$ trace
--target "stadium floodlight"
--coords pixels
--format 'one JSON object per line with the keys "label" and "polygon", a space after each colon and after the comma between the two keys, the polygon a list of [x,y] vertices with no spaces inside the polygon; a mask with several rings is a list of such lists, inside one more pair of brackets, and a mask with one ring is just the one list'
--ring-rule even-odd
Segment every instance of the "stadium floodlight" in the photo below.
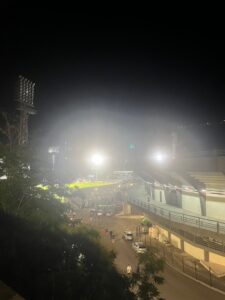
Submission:
{"label": "stadium floodlight", "polygon": [[167,159],[167,155],[166,154],[161,152],[158,152],[153,155],[153,160],[159,163],[162,163],[166,161]]}
{"label": "stadium floodlight", "polygon": [[98,172],[100,168],[104,163],[105,161],[105,157],[100,153],[95,153],[90,157],[90,161],[93,166],[93,168],[95,172],[95,179],[98,180]]}
{"label": "stadium floodlight", "polygon": [[18,79],[16,93],[17,109],[20,113],[19,122],[19,135],[18,142],[20,145],[24,145],[28,144],[29,137],[28,130],[28,120],[30,115],[32,115],[36,114],[36,111],[33,104],[35,83],[34,83],[28,79],[20,75]]}
{"label": "stadium floodlight", "polygon": [[92,156],[91,161],[95,166],[99,166],[103,164],[104,160],[104,158],[101,154],[97,153],[96,153]]}

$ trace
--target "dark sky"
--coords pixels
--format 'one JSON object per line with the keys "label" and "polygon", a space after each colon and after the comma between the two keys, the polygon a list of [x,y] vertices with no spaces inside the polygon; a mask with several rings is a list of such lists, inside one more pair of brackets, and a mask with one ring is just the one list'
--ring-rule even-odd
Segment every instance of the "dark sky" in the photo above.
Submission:
{"label": "dark sky", "polygon": [[13,105],[14,87],[17,76],[21,74],[36,82],[35,104],[40,114],[32,118],[34,126],[46,128],[56,135],[63,128],[71,134],[81,123],[86,126],[90,120],[97,121],[97,128],[108,128],[113,122],[118,131],[126,127],[140,138],[140,132],[146,132],[154,127],[154,131],[162,130],[166,136],[168,128],[178,125],[199,123],[208,121],[218,122],[225,119],[225,75],[225,47],[222,23],[218,20],[215,22],[209,19],[194,21],[191,17],[171,22],[167,19],[152,20],[153,14],[145,15],[103,14],[79,13],[69,9],[61,11],[59,7],[44,7],[30,4],[28,9],[22,5],[15,5],[12,0],[10,5],[5,5],[2,11],[5,17],[1,21],[0,72],[0,96],[2,109],[9,109]]}

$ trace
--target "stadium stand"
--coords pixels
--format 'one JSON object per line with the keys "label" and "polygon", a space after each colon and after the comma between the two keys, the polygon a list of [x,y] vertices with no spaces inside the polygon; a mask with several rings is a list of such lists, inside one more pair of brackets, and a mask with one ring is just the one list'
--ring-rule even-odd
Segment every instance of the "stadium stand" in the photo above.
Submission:
{"label": "stadium stand", "polygon": [[208,190],[223,191],[225,191],[225,177],[223,173],[221,172],[189,172],[189,175],[200,183],[203,184],[204,188]]}

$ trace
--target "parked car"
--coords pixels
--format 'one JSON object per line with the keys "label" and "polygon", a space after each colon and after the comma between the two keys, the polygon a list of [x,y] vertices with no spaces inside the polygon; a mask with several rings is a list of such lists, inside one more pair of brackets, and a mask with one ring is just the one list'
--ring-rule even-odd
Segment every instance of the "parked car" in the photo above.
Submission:
{"label": "parked car", "polygon": [[106,216],[112,216],[112,212],[108,212],[107,211]]}
{"label": "parked car", "polygon": [[103,211],[102,210],[98,210],[100,211],[97,211],[97,216],[102,216],[103,215]]}
{"label": "parked car", "polygon": [[130,231],[124,231],[123,236],[124,239],[127,240],[132,241],[133,239],[133,233]]}
{"label": "parked car", "polygon": [[133,245],[132,246],[134,250],[138,253],[144,253],[148,250],[147,249],[143,242],[135,242],[131,244]]}

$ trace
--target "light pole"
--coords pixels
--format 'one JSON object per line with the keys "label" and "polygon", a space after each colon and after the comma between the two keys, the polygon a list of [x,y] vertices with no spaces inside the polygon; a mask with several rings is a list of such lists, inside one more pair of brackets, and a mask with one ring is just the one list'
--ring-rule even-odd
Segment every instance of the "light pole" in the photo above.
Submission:
{"label": "light pole", "polygon": [[171,155],[165,152],[157,151],[159,152],[152,153],[150,157],[150,159],[154,165],[156,165],[160,168],[164,168],[168,166],[170,164],[171,160]]}
{"label": "light pole", "polygon": [[55,168],[56,154],[60,153],[59,152],[59,147],[57,146],[52,146],[48,148],[48,153],[51,154],[52,158],[52,170],[54,173]]}
{"label": "light pole", "polygon": [[96,153],[92,156],[91,161],[94,166],[95,170],[95,178],[97,182],[98,176],[98,168],[103,164],[105,159],[104,158],[101,154],[97,153]]}
{"label": "light pole", "polygon": [[153,157],[154,161],[158,162],[159,163],[164,163],[167,159],[167,157],[165,153],[158,152],[154,154]]}

